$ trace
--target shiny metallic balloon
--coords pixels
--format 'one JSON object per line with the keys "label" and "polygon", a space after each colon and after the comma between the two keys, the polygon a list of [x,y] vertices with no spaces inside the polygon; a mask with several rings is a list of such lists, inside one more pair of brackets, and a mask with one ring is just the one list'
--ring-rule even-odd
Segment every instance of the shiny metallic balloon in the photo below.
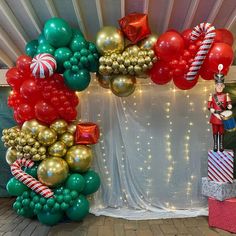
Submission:
{"label": "shiny metallic balloon", "polygon": [[98,82],[101,87],[108,89],[110,88],[110,82],[113,77],[113,76],[106,75],[102,75],[98,73],[97,72],[97,76],[96,74]]}
{"label": "shiny metallic balloon", "polygon": [[123,33],[118,29],[112,26],[105,26],[97,33],[96,38],[96,44],[97,48],[102,55],[107,54],[117,53],[121,53],[123,51],[124,47],[124,40]]}
{"label": "shiny metallic balloon", "polygon": [[66,132],[60,136],[59,140],[64,143],[67,147],[69,147],[73,146],[74,142],[74,135],[72,133]]}
{"label": "shiny metallic balloon", "polygon": [[6,156],[6,162],[10,165],[14,163],[17,159],[17,153],[16,149],[15,149],[11,147],[7,149]]}
{"label": "shiny metallic balloon", "polygon": [[126,47],[125,51],[128,52],[129,55],[132,56],[137,56],[139,51],[140,51],[139,47],[136,45],[132,45],[127,47]]}
{"label": "shiny metallic balloon", "polygon": [[140,42],[139,44],[140,48],[147,49],[152,49],[158,38],[158,35],[156,34],[152,34],[150,35],[146,38],[141,41]]}
{"label": "shiny metallic balloon", "polygon": [[72,171],[82,173],[80,172],[85,172],[90,168],[92,160],[92,156],[93,156],[91,148],[87,146],[83,145],[76,145],[74,146],[73,146],[68,150],[66,155],[65,158],[66,161]]}
{"label": "shiny metallic balloon", "polygon": [[111,82],[111,91],[117,96],[121,97],[125,97],[130,95],[134,92],[135,88],[135,86],[136,80],[134,76],[128,75],[118,75],[113,78]]}
{"label": "shiny metallic balloon", "polygon": [[37,173],[39,181],[46,185],[50,187],[54,187],[64,182],[68,176],[69,170],[68,166],[65,160],[61,158],[57,157],[48,157],[41,162],[38,167]]}
{"label": "shiny metallic balloon", "polygon": [[67,130],[69,133],[74,134],[76,130],[76,124],[75,124],[71,123],[73,124],[68,125]]}
{"label": "shiny metallic balloon", "polygon": [[33,120],[25,121],[22,127],[22,131],[28,132],[29,133],[33,135],[33,136],[37,136],[39,132],[46,128],[47,127],[41,124],[41,123],[34,119]]}
{"label": "shiny metallic balloon", "polygon": [[61,141],[57,141],[54,143],[50,146],[49,145],[48,151],[49,155],[55,157],[63,157],[66,153],[67,149],[65,143]]}
{"label": "shiny metallic balloon", "polygon": [[45,146],[48,146],[52,144],[57,140],[57,136],[56,132],[52,129],[49,128],[45,128],[45,129],[39,132],[38,137],[39,138],[37,138],[40,143]]}
{"label": "shiny metallic balloon", "polygon": [[54,130],[57,134],[62,134],[66,132],[67,131],[67,127],[68,125],[66,121],[62,119],[61,119],[54,121],[50,126],[50,128]]}

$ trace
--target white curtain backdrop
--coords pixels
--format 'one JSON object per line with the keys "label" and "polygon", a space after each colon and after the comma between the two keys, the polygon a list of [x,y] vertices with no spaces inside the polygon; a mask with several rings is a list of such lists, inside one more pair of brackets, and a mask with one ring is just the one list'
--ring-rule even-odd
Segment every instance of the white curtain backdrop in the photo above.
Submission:
{"label": "white curtain backdrop", "polygon": [[93,83],[84,94],[79,93],[80,103],[80,121],[91,121],[99,124],[101,131],[100,142],[93,147],[95,155],[93,168],[101,175],[101,188],[94,196],[91,212],[97,215],[106,215],[131,219],[144,219],[194,216],[207,214],[207,201],[201,194],[201,177],[207,175],[207,152],[212,143],[211,128],[208,123],[209,115],[206,105],[209,93],[214,91],[212,82],[202,81],[190,91],[180,91],[172,84],[158,86],[144,79],[137,86],[135,93],[126,98],[118,98],[109,91]]}

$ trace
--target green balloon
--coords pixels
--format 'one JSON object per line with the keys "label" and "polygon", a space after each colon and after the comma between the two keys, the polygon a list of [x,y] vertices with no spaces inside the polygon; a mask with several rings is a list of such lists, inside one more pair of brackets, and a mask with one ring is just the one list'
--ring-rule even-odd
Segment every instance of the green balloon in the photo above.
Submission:
{"label": "green balloon", "polygon": [[47,43],[47,39],[46,41],[44,34],[43,36],[43,33],[41,33],[38,38],[38,44],[39,44]]}
{"label": "green balloon", "polygon": [[82,190],[82,194],[87,195],[91,194],[97,191],[100,186],[100,178],[98,174],[94,171],[90,170],[91,171],[87,171],[83,176],[85,180],[85,187],[83,191]]}
{"label": "green balloon", "polygon": [[15,201],[13,205],[13,209],[16,210],[17,210],[21,209],[22,205],[20,202],[16,201]]}
{"label": "green balloon", "polygon": [[36,164],[34,164],[34,166],[30,168],[25,168],[24,171],[25,172],[33,177],[37,179],[37,173],[38,165]]}
{"label": "green balloon", "polygon": [[66,210],[66,214],[71,220],[75,221],[79,221],[83,219],[89,212],[89,203],[87,199],[82,195],[80,195],[75,201],[71,207],[70,207]]}
{"label": "green balloon", "polygon": [[33,57],[37,54],[38,40],[33,40],[29,42],[28,42],[25,47],[25,51],[26,55],[31,56],[29,57]]}
{"label": "green balloon", "polygon": [[6,188],[9,194],[13,196],[20,196],[24,193],[23,192],[29,189],[27,186],[13,177],[14,178],[11,178],[8,182],[6,186]]}
{"label": "green balloon", "polygon": [[62,194],[64,190],[64,187],[62,186],[60,187],[58,187],[54,189],[54,193],[57,194]]}
{"label": "green balloon", "polygon": [[83,190],[85,186],[85,180],[83,176],[79,174],[75,173],[77,174],[71,174],[68,178],[65,184],[66,184],[66,188],[71,189],[69,190],[74,190],[78,192],[84,191]]}
{"label": "green balloon", "polygon": [[89,45],[89,51],[92,53],[98,53],[96,46],[94,43],[90,42]]}
{"label": "green balloon", "polygon": [[66,85],[71,89],[77,91],[81,91],[87,88],[90,82],[90,75],[88,71],[84,69],[81,69],[78,73],[74,73],[70,70],[66,70],[64,73],[64,80]]}
{"label": "green balloon", "polygon": [[62,220],[63,218],[63,212],[58,211],[56,212],[50,212],[46,211],[48,212],[42,211],[44,212],[39,212],[37,215],[39,221],[43,224],[47,225],[52,226],[56,224]]}
{"label": "green balloon", "polygon": [[25,217],[29,218],[33,218],[35,214],[34,213],[32,209],[28,208],[22,208],[18,210],[17,209],[17,214],[18,214]]}
{"label": "green balloon", "polygon": [[47,43],[43,43],[39,45],[37,50],[37,54],[44,53],[48,53],[53,55],[55,50],[50,44],[46,42]]}
{"label": "green balloon", "polygon": [[57,48],[66,46],[70,41],[72,37],[72,30],[70,26],[64,19],[60,18],[52,18],[48,20],[47,21],[44,26],[44,34],[47,41],[53,46]]}
{"label": "green balloon", "polygon": [[85,40],[83,36],[77,35],[73,37],[70,43],[70,47],[73,52],[81,51],[83,49],[87,49],[88,45],[87,41]]}
{"label": "green balloon", "polygon": [[98,72],[99,66],[99,61],[92,55],[94,54],[89,54],[87,58],[89,63],[89,71],[92,72]]}
{"label": "green balloon", "polygon": [[84,37],[82,33],[79,29],[72,29],[73,35],[74,36],[80,36]]}
{"label": "green balloon", "polygon": [[64,62],[69,60],[72,56],[73,55],[70,49],[66,47],[63,47],[56,49],[54,53],[54,56],[57,62],[57,71],[61,73],[64,72],[64,65],[63,67]]}

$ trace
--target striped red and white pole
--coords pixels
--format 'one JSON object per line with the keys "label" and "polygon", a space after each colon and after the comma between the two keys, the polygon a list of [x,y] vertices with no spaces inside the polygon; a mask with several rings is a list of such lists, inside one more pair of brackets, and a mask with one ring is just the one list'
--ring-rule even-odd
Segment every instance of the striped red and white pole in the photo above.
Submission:
{"label": "striped red and white pole", "polygon": [[38,194],[39,194],[46,198],[50,198],[54,195],[53,191],[46,186],[42,184],[42,183],[23,171],[21,168],[22,166],[30,168],[34,165],[34,163],[33,161],[23,158],[15,161],[11,166],[11,172],[16,179],[23,183]]}
{"label": "striped red and white pole", "polygon": [[196,77],[203,63],[206,56],[214,41],[215,36],[216,34],[215,29],[214,25],[213,27],[210,23],[202,23],[194,27],[194,28],[191,34],[191,40],[196,40],[201,36],[199,35],[205,34],[204,39],[194,59],[186,76],[186,79],[189,80],[194,80]]}

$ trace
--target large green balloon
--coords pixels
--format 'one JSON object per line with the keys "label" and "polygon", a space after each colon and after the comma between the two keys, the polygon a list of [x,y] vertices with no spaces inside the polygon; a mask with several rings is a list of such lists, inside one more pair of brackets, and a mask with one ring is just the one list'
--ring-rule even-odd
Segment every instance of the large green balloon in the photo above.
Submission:
{"label": "large green balloon", "polygon": [[77,35],[73,37],[70,43],[70,47],[73,52],[79,51],[83,49],[87,49],[88,47],[88,43],[84,38],[84,37],[80,35]]}
{"label": "large green balloon", "polygon": [[54,47],[52,47],[49,43],[45,42],[47,43],[43,43],[39,44],[37,51],[37,54],[44,53],[46,53],[53,54],[55,50]]}
{"label": "large green balloon", "polygon": [[71,220],[75,221],[79,221],[83,219],[89,212],[89,203],[87,199],[82,195],[80,195],[75,201],[73,205],[66,210],[66,214]]}
{"label": "large green balloon", "polygon": [[23,192],[29,189],[27,186],[13,177],[14,178],[11,178],[8,182],[6,186],[6,188],[9,194],[13,196],[20,196],[24,193]]}
{"label": "large green balloon", "polygon": [[53,212],[55,213],[40,211],[37,215],[39,221],[43,224],[47,225],[52,226],[56,224],[63,219],[63,212]]}
{"label": "large green balloon", "polygon": [[25,52],[28,56],[33,57],[36,55],[38,46],[38,40],[33,40],[29,42],[28,42],[25,47]]}
{"label": "large green balloon", "polygon": [[25,172],[33,177],[37,179],[37,173],[38,165],[36,164],[34,164],[34,166],[30,168],[25,168],[24,171]]}
{"label": "large green balloon", "polygon": [[78,73],[74,73],[70,70],[66,70],[64,74],[64,79],[67,86],[71,89],[77,91],[81,91],[87,88],[90,82],[90,75],[88,71],[84,69],[80,69]]}
{"label": "large green balloon", "polygon": [[91,171],[87,171],[83,176],[85,180],[85,187],[82,193],[85,195],[88,195],[93,193],[97,191],[100,186],[100,178],[98,174],[94,171],[90,170]]}
{"label": "large green balloon", "polygon": [[47,41],[43,33],[41,33],[38,38],[38,44],[48,43],[47,42]]}
{"label": "large green balloon", "polygon": [[72,53],[70,49],[66,47],[61,47],[63,48],[59,48],[55,50],[54,55],[55,58],[57,62],[57,69],[59,73],[61,73],[65,70],[64,69],[63,63],[68,60],[72,57]]}
{"label": "large green balloon", "polygon": [[79,174],[75,173],[77,174],[71,174],[68,178],[66,182],[66,188],[71,189],[69,190],[74,190],[78,192],[84,191],[83,190],[85,186],[85,180],[83,176]]}
{"label": "large green balloon", "polygon": [[45,23],[44,30],[44,35],[47,41],[53,46],[57,48],[66,46],[70,41],[72,37],[72,30],[68,23],[63,19],[59,18],[51,18]]}

